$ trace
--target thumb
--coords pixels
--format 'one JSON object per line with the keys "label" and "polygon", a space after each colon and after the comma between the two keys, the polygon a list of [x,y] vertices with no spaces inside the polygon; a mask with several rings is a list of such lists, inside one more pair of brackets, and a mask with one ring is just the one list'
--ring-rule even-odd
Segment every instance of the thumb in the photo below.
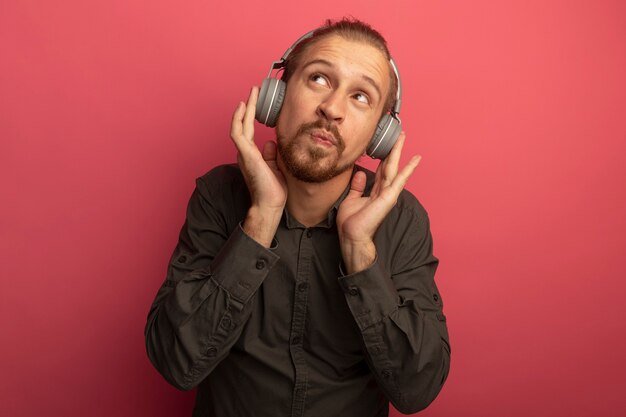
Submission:
{"label": "thumb", "polygon": [[365,190],[366,182],[366,175],[363,171],[358,171],[353,177],[351,181],[350,190],[346,198],[347,199],[356,198],[360,198]]}
{"label": "thumb", "polygon": [[275,161],[276,159],[276,154],[277,152],[276,145],[273,141],[269,141],[264,144],[264,145],[262,153],[264,161]]}

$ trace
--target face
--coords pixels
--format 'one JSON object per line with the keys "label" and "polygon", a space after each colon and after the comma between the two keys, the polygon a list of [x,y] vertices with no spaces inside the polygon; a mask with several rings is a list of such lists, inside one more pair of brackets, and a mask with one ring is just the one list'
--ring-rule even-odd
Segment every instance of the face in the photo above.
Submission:
{"label": "face", "polygon": [[332,35],[311,44],[301,57],[299,66],[289,79],[283,104],[276,128],[279,154],[286,169],[297,179],[307,182],[324,182],[350,169],[365,150],[373,135],[383,109],[390,86],[389,64],[382,52],[369,44],[345,39],[337,35]]}

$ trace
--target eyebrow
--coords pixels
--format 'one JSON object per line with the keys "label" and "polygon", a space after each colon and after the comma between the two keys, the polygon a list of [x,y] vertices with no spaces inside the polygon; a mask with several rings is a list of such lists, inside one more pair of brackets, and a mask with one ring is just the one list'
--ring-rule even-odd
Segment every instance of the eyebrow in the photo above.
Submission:
{"label": "eyebrow", "polygon": [[[376,82],[370,77],[364,74],[360,77],[369,84],[375,89],[378,95],[381,100],[383,96],[380,88]],[[315,64],[322,64],[326,66],[333,67],[335,66],[329,61],[324,59],[315,59],[308,62],[302,67],[304,69],[309,66]]]}

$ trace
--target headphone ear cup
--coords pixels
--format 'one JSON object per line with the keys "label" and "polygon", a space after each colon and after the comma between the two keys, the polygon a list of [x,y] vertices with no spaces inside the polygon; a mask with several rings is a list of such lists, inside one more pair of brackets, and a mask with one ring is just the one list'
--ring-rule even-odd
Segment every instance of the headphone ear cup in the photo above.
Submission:
{"label": "headphone ear cup", "polygon": [[375,133],[367,148],[366,152],[371,158],[384,159],[389,154],[392,148],[397,141],[402,130],[400,122],[389,114],[385,114],[378,123]]}
{"label": "headphone ear cup", "polygon": [[265,78],[262,84],[256,106],[255,117],[257,121],[269,127],[274,127],[276,123],[283,102],[286,86],[284,81],[274,78]]}

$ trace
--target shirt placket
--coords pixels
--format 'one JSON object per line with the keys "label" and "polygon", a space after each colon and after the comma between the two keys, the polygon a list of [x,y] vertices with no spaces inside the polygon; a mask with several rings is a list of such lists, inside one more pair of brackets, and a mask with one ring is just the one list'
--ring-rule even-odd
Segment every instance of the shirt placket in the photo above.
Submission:
{"label": "shirt placket", "polygon": [[307,368],[303,350],[303,345],[305,325],[307,309],[307,300],[309,288],[309,281],[312,274],[312,255],[313,251],[312,242],[312,237],[313,233],[311,229],[304,229],[301,236],[300,240],[297,263],[297,269],[292,320],[290,336],[290,354],[295,370],[295,378],[292,401],[292,417],[299,417],[303,415],[305,404],[307,388]]}

